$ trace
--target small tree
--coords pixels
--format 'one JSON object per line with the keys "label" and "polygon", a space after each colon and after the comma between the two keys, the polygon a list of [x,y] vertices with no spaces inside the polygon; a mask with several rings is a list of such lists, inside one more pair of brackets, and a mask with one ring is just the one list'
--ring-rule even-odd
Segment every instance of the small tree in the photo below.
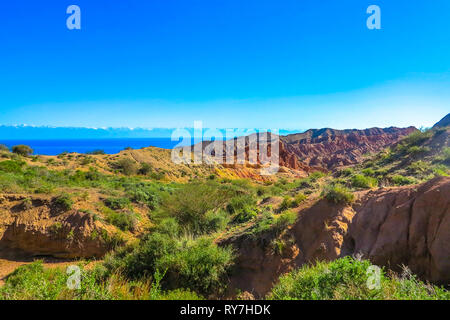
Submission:
{"label": "small tree", "polygon": [[117,168],[121,170],[123,174],[128,175],[133,175],[137,173],[138,169],[136,162],[130,159],[124,158],[126,159],[121,159],[118,161],[116,163]]}
{"label": "small tree", "polygon": [[15,153],[24,156],[28,156],[32,154],[33,153],[33,149],[26,145],[15,145],[17,146],[13,146],[12,149],[13,153]]}
{"label": "small tree", "polygon": [[98,149],[91,151],[86,153],[86,154],[93,155],[105,155],[105,151],[100,149]]}

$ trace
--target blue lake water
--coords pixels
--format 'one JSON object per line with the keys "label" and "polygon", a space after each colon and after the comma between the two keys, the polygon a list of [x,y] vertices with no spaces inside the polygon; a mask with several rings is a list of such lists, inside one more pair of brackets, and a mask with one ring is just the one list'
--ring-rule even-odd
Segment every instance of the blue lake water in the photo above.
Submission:
{"label": "blue lake water", "polygon": [[104,151],[108,154],[115,154],[128,147],[135,149],[152,146],[162,148],[171,149],[177,145],[179,141],[173,141],[169,138],[116,138],[114,139],[67,139],[29,140],[25,139],[17,140],[0,140],[0,144],[3,144],[9,147],[20,144],[28,145],[34,150],[34,154],[39,155],[57,155],[63,152],[73,152],[84,153],[99,149]]}

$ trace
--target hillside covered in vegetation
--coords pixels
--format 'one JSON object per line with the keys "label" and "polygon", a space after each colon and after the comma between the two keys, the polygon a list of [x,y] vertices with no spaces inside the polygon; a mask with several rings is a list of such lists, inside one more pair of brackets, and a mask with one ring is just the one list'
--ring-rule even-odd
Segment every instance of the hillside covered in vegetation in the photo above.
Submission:
{"label": "hillside covered in vegetation", "polygon": [[[450,127],[440,125],[425,131],[411,130],[410,134],[385,141],[381,150],[358,152],[358,159],[330,164],[321,157],[325,166],[320,170],[305,171],[283,166],[278,174],[270,178],[259,176],[257,166],[249,164],[231,167],[216,165],[176,165],[170,161],[170,150],[151,148],[124,151],[115,155],[107,155],[99,150],[90,154],[64,153],[58,156],[36,156],[25,146],[0,149],[0,299],[219,299],[223,298],[264,299],[449,299],[450,255],[448,244],[450,240]],[[81,267],[81,289],[69,290],[66,285],[69,276],[62,267],[46,265],[49,256]],[[373,290],[368,287],[369,267],[373,264],[381,267],[380,286]],[[25,263],[13,272],[2,271],[2,266],[26,255]],[[311,158],[307,164],[321,164]],[[334,142],[327,139],[328,147]]]}

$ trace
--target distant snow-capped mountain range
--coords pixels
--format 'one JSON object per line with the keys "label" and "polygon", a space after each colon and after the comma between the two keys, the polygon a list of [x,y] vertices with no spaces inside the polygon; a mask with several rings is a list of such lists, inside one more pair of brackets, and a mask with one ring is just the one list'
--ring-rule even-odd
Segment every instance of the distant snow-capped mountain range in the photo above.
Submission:
{"label": "distant snow-capped mountain range", "polygon": [[[123,138],[170,138],[172,134],[177,128],[101,128],[75,127],[62,127],[40,126],[26,125],[23,124],[19,125],[0,125],[0,139],[12,139],[16,140],[19,139],[100,139]],[[284,135],[302,132],[305,130],[280,130],[279,134]],[[193,128],[182,128],[193,134]],[[225,129],[220,129],[225,134]],[[209,129],[203,128],[203,132]]]}

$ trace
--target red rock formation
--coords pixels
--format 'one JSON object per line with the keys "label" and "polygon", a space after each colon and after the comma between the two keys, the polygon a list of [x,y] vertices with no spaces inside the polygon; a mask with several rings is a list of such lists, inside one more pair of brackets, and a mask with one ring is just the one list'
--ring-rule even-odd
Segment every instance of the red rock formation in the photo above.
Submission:
{"label": "red rock formation", "polygon": [[[309,130],[303,133],[279,137],[288,157],[294,155],[298,158],[298,162],[310,167],[316,166],[328,169],[358,163],[364,154],[371,152],[377,152],[397,142],[403,137],[417,130],[414,127],[402,128],[389,127],[384,129],[378,128],[374,128],[362,130],[351,130],[317,129]],[[281,161],[289,164],[289,161],[283,160]]]}
{"label": "red rock formation", "polygon": [[239,254],[236,265],[236,275],[231,278],[231,287],[250,292],[257,297],[263,297],[270,289],[280,275],[303,264],[320,260],[330,261],[348,255],[362,254],[363,258],[370,259],[374,264],[387,267],[395,271],[401,271],[401,265],[407,266],[422,279],[441,284],[449,284],[450,277],[450,177],[440,177],[418,186],[383,189],[363,193],[360,199],[352,206],[338,206],[323,199],[300,211],[298,220],[283,237],[286,241],[295,240],[282,255],[276,254],[270,244],[273,239],[270,234],[256,238],[243,236],[223,241],[224,245],[232,244]]}
{"label": "red rock formation", "polygon": [[351,224],[344,246],[344,253],[361,253],[375,264],[386,266],[397,271],[401,271],[401,265],[406,265],[416,274],[424,279],[448,285],[450,281],[450,178],[442,177],[432,180],[420,186],[391,189],[381,189],[367,193],[361,201],[361,205],[355,209],[357,213]]}
{"label": "red rock formation", "polygon": [[[300,171],[309,172],[320,170],[324,171],[338,167],[357,163],[361,160],[363,155],[370,152],[377,152],[397,142],[403,137],[417,130],[413,127],[405,128],[398,128],[392,127],[383,129],[379,128],[374,128],[362,130],[356,130],[312,129],[302,133],[283,136],[279,136],[279,165]],[[236,157],[241,150],[237,150],[236,139],[234,139],[234,144],[230,147],[226,147],[224,141],[224,162],[227,154],[232,154]],[[245,159],[249,160],[249,138],[255,135],[245,137]],[[211,142],[204,141],[202,145],[203,150],[211,150],[204,153],[213,155],[212,146],[209,148]],[[271,148],[270,140],[274,137],[269,133],[267,136],[268,156],[270,156]],[[261,163],[259,145],[257,151],[258,159]],[[259,134],[255,134],[258,140],[263,136]]]}

